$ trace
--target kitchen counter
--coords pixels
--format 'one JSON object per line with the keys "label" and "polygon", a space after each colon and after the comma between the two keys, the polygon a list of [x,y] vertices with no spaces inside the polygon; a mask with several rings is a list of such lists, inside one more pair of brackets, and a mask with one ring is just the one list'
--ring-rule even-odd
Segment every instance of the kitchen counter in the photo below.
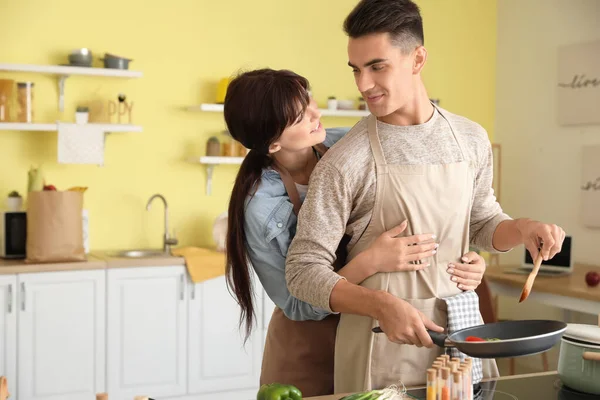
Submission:
{"label": "kitchen counter", "polygon": [[0,259],[0,275],[30,273],[67,271],[90,270],[117,268],[146,267],[163,266],[185,265],[185,258],[165,255],[164,257],[149,257],[129,258],[117,257],[111,256],[117,251],[92,251],[87,256],[87,260],[78,262],[40,263],[27,263],[22,259]]}
{"label": "kitchen counter", "polygon": [[[582,264],[575,264],[573,270],[572,274],[560,276],[550,276],[538,275],[535,280],[532,292],[547,293],[600,302],[600,286],[592,287],[587,286],[585,280],[585,276],[588,272],[593,271],[600,273],[600,267]],[[489,267],[485,272],[485,277],[491,281],[522,289],[524,284],[527,280],[528,274],[516,274],[510,272],[518,266],[503,266],[499,267]]]}
{"label": "kitchen counter", "polygon": [[[526,400],[545,399],[543,400],[562,399],[584,400],[593,399],[598,399],[598,395],[592,395],[576,392],[562,385],[556,371],[538,373],[508,376],[495,379],[484,380],[481,384],[482,396],[477,398],[500,400],[504,399]],[[425,399],[425,389],[422,387],[407,388],[407,395],[404,399]],[[347,394],[338,394],[305,398],[316,400],[338,400]]]}

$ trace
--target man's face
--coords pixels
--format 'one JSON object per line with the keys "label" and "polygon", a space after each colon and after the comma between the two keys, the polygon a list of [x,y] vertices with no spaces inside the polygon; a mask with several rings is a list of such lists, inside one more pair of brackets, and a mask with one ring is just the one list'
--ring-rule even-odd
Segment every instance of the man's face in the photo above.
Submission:
{"label": "man's face", "polygon": [[370,112],[377,117],[384,117],[401,109],[413,99],[415,90],[414,79],[415,73],[419,73],[414,67],[415,51],[405,55],[399,46],[392,44],[388,33],[378,33],[356,38],[349,38],[348,49],[349,65],[353,71],[357,87],[368,105]]}

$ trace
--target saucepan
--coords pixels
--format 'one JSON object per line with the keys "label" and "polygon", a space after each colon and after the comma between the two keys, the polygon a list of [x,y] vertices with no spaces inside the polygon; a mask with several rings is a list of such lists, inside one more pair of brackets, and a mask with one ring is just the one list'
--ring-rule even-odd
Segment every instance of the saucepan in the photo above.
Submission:
{"label": "saucepan", "polygon": [[565,385],[575,390],[596,395],[600,395],[600,320],[599,326],[579,324],[569,324],[561,342],[558,366],[558,373],[561,380]]}
{"label": "saucepan", "polygon": [[[475,358],[509,358],[534,354],[547,351],[559,342],[567,328],[567,324],[561,321],[545,320],[519,320],[517,321],[506,321],[481,325],[459,330],[449,335],[428,330],[433,342],[440,347],[454,347],[466,355]],[[383,332],[380,327],[376,327],[371,330],[376,333]],[[483,339],[483,341],[471,341],[476,338]]]}

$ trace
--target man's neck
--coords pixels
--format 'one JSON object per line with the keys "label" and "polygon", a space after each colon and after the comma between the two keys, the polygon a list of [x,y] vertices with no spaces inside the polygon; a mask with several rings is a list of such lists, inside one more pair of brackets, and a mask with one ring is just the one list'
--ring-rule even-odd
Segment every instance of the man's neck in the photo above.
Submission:
{"label": "man's neck", "polygon": [[403,107],[386,116],[379,118],[379,120],[390,125],[407,126],[422,124],[430,120],[433,115],[434,107],[431,102],[423,85],[419,85],[419,89],[412,100]]}

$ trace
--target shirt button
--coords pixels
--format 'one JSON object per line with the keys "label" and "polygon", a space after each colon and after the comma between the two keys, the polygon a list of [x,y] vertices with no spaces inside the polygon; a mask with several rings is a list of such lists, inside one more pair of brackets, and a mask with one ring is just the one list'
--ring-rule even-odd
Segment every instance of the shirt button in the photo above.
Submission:
{"label": "shirt button", "polygon": [[277,222],[277,227],[280,228],[284,227],[283,226],[283,225],[280,221],[278,224]]}

